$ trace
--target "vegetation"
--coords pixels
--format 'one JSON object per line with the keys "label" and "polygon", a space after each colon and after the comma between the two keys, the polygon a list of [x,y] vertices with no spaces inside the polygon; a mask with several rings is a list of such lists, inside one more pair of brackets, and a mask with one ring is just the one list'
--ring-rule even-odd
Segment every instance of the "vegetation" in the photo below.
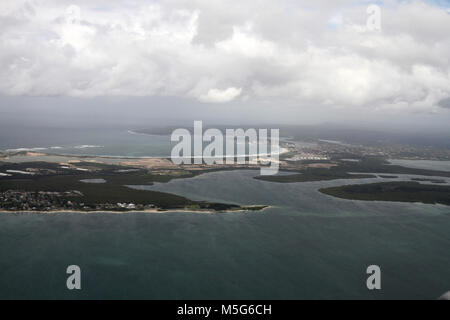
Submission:
{"label": "vegetation", "polygon": [[283,183],[306,182],[319,181],[341,179],[347,179],[370,178],[376,178],[376,176],[368,174],[351,174],[344,172],[336,171],[331,169],[317,168],[310,168],[301,173],[290,175],[268,176],[261,176],[255,177],[255,179],[273,182]]}
{"label": "vegetation", "polygon": [[379,157],[365,157],[359,162],[347,162],[343,161],[339,162],[339,166],[335,170],[342,170],[350,172],[363,172],[376,173],[399,174],[407,174],[429,176],[439,176],[450,177],[450,172],[446,171],[441,171],[424,169],[410,168],[397,165],[392,165],[383,158]]}
{"label": "vegetation", "polygon": [[441,186],[420,184],[419,182],[414,182],[408,181],[406,182],[388,182],[357,185],[348,185],[344,186],[320,189],[319,191],[325,194],[340,198],[352,200],[390,201],[409,202],[420,202],[428,204],[439,204],[450,205],[450,186]]}
{"label": "vegetation", "polygon": [[[62,169],[59,164],[42,162],[34,162],[32,163],[0,163],[0,171],[4,172],[8,170],[29,171],[31,167],[35,175],[15,175],[0,178],[0,192],[5,192],[9,190],[14,190],[26,192],[58,192],[62,193],[75,190],[80,192],[84,195],[80,197],[62,196],[61,201],[70,201],[80,207],[84,207],[94,209],[100,205],[123,203],[132,203],[136,205],[152,205],[163,210],[174,209],[193,209],[222,211],[223,210],[240,210],[244,208],[234,204],[212,203],[200,201],[193,201],[183,197],[163,192],[130,189],[126,185],[150,185],[154,182],[167,182],[171,179],[197,175],[205,171],[191,172],[186,170],[184,174],[155,174],[145,169],[135,169],[138,171],[123,172],[126,168],[122,166],[107,165],[94,163],[76,163],[76,168],[89,168],[90,172]],[[106,183],[98,184],[83,183],[79,180],[104,179]]]}
{"label": "vegetation", "polygon": [[[295,174],[290,175],[270,176],[259,176],[254,178],[256,179],[273,182],[284,183],[319,181],[341,179],[351,179],[374,178],[377,177],[371,173],[403,174],[407,174],[429,176],[439,176],[450,177],[450,172],[444,171],[439,171],[423,169],[409,168],[396,165],[390,165],[384,158],[376,157],[363,157],[360,161],[356,162],[344,161],[338,161],[336,166],[329,168],[313,168],[309,167],[295,171]],[[389,175],[384,175],[383,178],[397,178]]]}
{"label": "vegetation", "polygon": [[[120,205],[132,204],[132,207],[152,206],[163,210],[176,209],[217,210],[261,210],[265,206],[243,207],[234,204],[212,203],[190,200],[180,196],[161,192],[130,189],[127,185],[150,185],[156,182],[167,182],[173,179],[192,177],[207,172],[222,170],[236,170],[236,167],[195,170],[176,168],[153,170],[85,161],[64,165],[46,162],[12,163],[0,162],[0,172],[10,174],[0,177],[0,192],[14,191],[29,192],[57,192],[63,195],[57,199],[59,203],[73,202],[75,208],[82,208],[89,210],[108,207],[115,209],[119,207],[128,210]],[[383,158],[366,156],[359,161],[333,161],[331,167],[313,167],[306,164],[290,167],[292,174],[275,176],[260,176],[254,178],[266,181],[282,183],[287,183],[344,179],[376,178],[375,173],[384,178],[398,178],[390,174],[406,174],[450,177],[450,172],[410,168],[389,164]],[[442,184],[446,181],[433,178],[413,178],[414,182],[396,182],[348,186],[324,189],[320,192],[347,199],[401,201],[420,201],[426,203],[449,203],[450,187],[418,184],[419,180]],[[80,180],[103,179],[105,183],[98,184],[84,183]],[[69,196],[71,191],[78,191],[83,194],[79,197]],[[34,195],[27,195],[31,199],[41,199]]]}

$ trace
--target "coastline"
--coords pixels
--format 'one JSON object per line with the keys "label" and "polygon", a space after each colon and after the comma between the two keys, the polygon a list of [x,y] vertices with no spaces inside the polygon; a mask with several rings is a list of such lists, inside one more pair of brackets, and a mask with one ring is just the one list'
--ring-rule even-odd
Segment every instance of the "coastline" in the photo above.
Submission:
{"label": "coastline", "polygon": [[[63,210],[39,211],[18,211],[0,210],[0,214],[8,213],[11,214],[55,214],[64,213],[87,214],[97,214],[101,213],[112,214],[144,213],[192,213],[199,214],[197,213],[208,214],[225,213],[244,212],[248,211],[255,212],[261,212],[275,206],[262,206],[255,205],[251,206],[246,206],[246,208],[239,209],[233,210],[222,210],[218,211],[214,210],[188,209],[154,209],[138,210],[116,211],[109,211],[105,210],[97,211]],[[251,210],[252,207],[264,207],[257,210]]]}
{"label": "coastline", "polygon": [[[3,150],[0,150],[0,154],[8,161],[11,157],[19,156],[40,157],[63,157],[72,158],[89,159],[122,160],[135,160],[170,159],[171,155],[147,156],[138,156],[116,155],[88,154],[58,153],[53,153],[45,152],[45,150],[56,150],[65,148],[67,147],[55,146],[48,147],[20,147]],[[170,134],[162,134],[141,132],[138,130],[129,129],[125,131],[132,135],[157,136],[170,136]],[[289,148],[283,146],[283,141],[284,137],[280,137],[280,147],[277,155],[280,156],[289,152]],[[98,148],[104,148],[100,145],[96,145],[84,144],[85,145],[72,146],[66,148],[83,149],[95,147]],[[255,155],[247,155],[253,157],[259,157],[265,154],[257,154]]]}

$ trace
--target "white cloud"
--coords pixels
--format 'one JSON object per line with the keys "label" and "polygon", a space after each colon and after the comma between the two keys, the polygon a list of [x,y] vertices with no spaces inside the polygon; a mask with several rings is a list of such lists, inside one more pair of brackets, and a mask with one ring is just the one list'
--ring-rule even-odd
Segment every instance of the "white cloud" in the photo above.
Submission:
{"label": "white cloud", "polygon": [[78,12],[70,1],[3,0],[0,6],[0,93],[8,95],[56,95],[85,97],[98,96],[142,96],[165,95],[196,99],[205,102],[231,102],[241,95],[251,102],[268,101],[280,108],[279,102],[302,105],[327,106],[348,110],[365,108],[385,112],[444,112],[439,102],[450,97],[450,37],[450,16],[445,9],[418,1],[407,2],[385,1],[382,10],[382,32],[365,31],[367,4],[356,5],[352,0],[326,1],[289,1],[251,0],[214,2],[207,0],[168,0],[149,3],[96,0],[77,0]]}
{"label": "white cloud", "polygon": [[240,87],[239,89],[232,87],[229,88],[225,90],[214,89],[210,89],[206,95],[201,95],[199,98],[200,101],[210,103],[224,103],[232,101],[240,95],[242,90]]}

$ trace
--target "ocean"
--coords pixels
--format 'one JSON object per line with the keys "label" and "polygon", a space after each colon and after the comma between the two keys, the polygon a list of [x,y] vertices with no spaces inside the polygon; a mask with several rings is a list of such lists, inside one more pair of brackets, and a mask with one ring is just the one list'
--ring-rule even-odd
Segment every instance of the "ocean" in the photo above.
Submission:
{"label": "ocean", "polygon": [[[401,203],[348,201],[329,197],[318,192],[316,187],[338,185],[338,181],[286,184],[277,184],[252,179],[256,171],[231,171],[205,174],[194,178],[175,180],[165,184],[156,184],[153,189],[173,192],[199,199],[249,204],[265,204],[273,206],[261,212],[219,213],[215,214],[195,213],[178,213],[79,214],[69,213],[47,214],[0,214],[0,298],[87,299],[377,299],[435,299],[450,289],[450,235],[450,210],[447,206]],[[366,287],[366,267],[374,264],[380,266],[382,274],[382,291],[369,291]],[[77,291],[66,290],[66,267],[74,264],[80,266],[82,274],[82,289]]]}
{"label": "ocean", "polygon": [[148,135],[135,133],[134,131],[124,128],[80,128],[76,129],[70,128],[21,128],[13,129],[10,128],[1,130],[0,151],[31,151],[62,155],[78,155],[97,156],[120,157],[166,157],[170,156],[172,146],[169,135]]}
{"label": "ocean", "polygon": [[[137,158],[160,157],[171,157],[172,149],[179,141],[171,141],[171,135],[155,135],[138,133],[134,130],[123,128],[80,128],[76,129],[70,128],[12,128],[6,129],[0,127],[0,152],[32,151],[40,153],[53,154],[56,156],[79,156],[102,157],[110,157],[105,162],[115,163],[114,158]],[[13,161],[37,161],[42,159],[38,157],[33,157],[34,159],[27,157],[15,157]],[[245,155],[249,154],[249,146],[247,142],[245,145]],[[273,152],[277,153],[284,150],[278,147],[274,147]],[[203,141],[203,149],[211,142]],[[192,140],[192,154],[194,154],[194,144]],[[226,154],[225,145],[225,136],[223,154]],[[64,161],[64,159],[55,158],[55,161]],[[250,143],[257,145],[256,140]],[[269,141],[268,146],[269,152],[271,149]],[[239,152],[238,147],[235,152]]]}

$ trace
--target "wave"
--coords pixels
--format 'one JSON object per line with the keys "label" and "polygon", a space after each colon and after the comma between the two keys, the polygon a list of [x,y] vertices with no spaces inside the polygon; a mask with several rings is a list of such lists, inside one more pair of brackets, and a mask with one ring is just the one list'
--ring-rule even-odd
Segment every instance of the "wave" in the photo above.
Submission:
{"label": "wave", "polygon": [[46,150],[49,148],[43,147],[38,147],[34,148],[21,148],[11,149],[7,149],[4,151],[9,152],[15,152],[32,151],[39,151]]}
{"label": "wave", "polygon": [[103,146],[95,145],[78,145],[80,146],[75,146],[72,148],[79,149],[94,148],[103,148]]}
{"label": "wave", "polygon": [[64,147],[56,146],[53,146],[49,147],[36,147],[28,148],[24,147],[12,149],[6,149],[5,152],[15,152],[32,151],[40,151],[54,149],[61,149]]}
{"label": "wave", "polygon": [[134,135],[152,136],[162,136],[159,134],[154,134],[148,133],[138,132],[131,130],[127,130],[127,133]]}
{"label": "wave", "polygon": [[101,148],[104,146],[92,145],[77,145],[79,146],[68,147],[64,146],[60,146],[40,147],[26,147],[14,148],[6,149],[3,151],[9,153],[24,152],[33,152],[49,150],[71,149],[76,149],[97,148]]}

